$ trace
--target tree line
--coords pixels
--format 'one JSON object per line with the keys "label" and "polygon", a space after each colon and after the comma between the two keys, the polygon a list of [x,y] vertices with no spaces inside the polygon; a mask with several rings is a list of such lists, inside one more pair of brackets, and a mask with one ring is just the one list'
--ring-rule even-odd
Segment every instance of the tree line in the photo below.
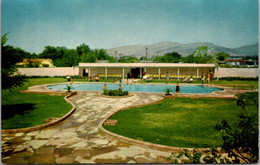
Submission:
{"label": "tree line", "polygon": [[[2,54],[12,54],[15,58],[15,62],[21,62],[25,59],[52,59],[54,66],[59,67],[68,67],[77,66],[81,62],[90,63],[94,63],[100,60],[105,60],[111,63],[134,63],[144,61],[149,61],[159,63],[181,63],[179,62],[186,63],[218,63],[218,61],[222,61],[226,58],[230,57],[230,55],[224,52],[221,52],[214,55],[209,54],[207,46],[198,47],[190,56],[184,57],[177,52],[166,53],[162,56],[153,56],[147,59],[145,56],[139,58],[132,56],[123,56],[118,59],[115,57],[108,55],[105,49],[92,49],[87,45],[83,43],[74,49],[69,49],[64,46],[60,47],[60,46],[55,47],[53,46],[45,46],[44,50],[40,54],[32,53],[28,52],[20,48],[14,47],[9,45],[5,45],[5,48],[2,47]],[[31,64],[26,67],[38,67]],[[1,37],[7,38],[7,33]]]}

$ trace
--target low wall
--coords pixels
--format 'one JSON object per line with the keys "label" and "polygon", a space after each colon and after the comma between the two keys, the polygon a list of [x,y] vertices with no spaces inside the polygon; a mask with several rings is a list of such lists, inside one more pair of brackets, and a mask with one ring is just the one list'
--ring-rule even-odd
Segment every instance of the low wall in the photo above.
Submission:
{"label": "low wall", "polygon": [[215,77],[221,78],[226,77],[240,77],[251,78],[258,77],[259,71],[259,69],[257,68],[216,68],[215,71]]}
{"label": "low wall", "polygon": [[[18,68],[18,72],[23,75],[30,76],[66,76],[70,76],[79,75],[79,68],[77,67],[58,67],[54,68]],[[257,68],[216,68],[215,70],[215,74],[214,76],[219,78],[228,77],[245,77],[249,78],[258,77],[259,69]],[[188,74],[188,73],[196,75],[196,72],[194,72],[195,68],[185,72],[180,71],[180,74],[184,73]],[[109,74],[115,71],[120,74],[121,74],[121,70],[120,69],[114,70],[110,68],[109,70],[108,68],[108,74]],[[99,73],[97,68],[91,70],[94,71],[90,73],[93,75]],[[129,69],[125,69],[125,73],[126,75],[128,71],[131,71]],[[165,72],[162,73],[163,69],[162,68],[161,75]],[[105,73],[104,68],[102,71]],[[146,70],[151,70],[150,68]],[[201,70],[199,74],[201,74]],[[203,72],[205,71],[204,69]]]}
{"label": "low wall", "polygon": [[79,75],[79,68],[77,67],[58,67],[54,68],[18,68],[18,72],[23,75],[30,76],[52,76],[50,77],[57,76],[70,76]]}

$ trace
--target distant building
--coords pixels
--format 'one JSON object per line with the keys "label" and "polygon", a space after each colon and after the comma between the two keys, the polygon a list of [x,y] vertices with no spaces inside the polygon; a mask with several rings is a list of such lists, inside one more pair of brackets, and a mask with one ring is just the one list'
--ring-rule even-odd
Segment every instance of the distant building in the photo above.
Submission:
{"label": "distant building", "polygon": [[256,66],[258,65],[258,61],[253,61],[252,59],[246,60],[241,59],[243,58],[228,58],[227,60],[226,58],[224,62],[227,64],[229,64],[233,66],[250,66],[248,67],[252,66]]}
{"label": "distant building", "polygon": [[26,67],[56,67],[53,64],[52,59],[24,59],[23,62],[16,63],[16,65]]}
{"label": "distant building", "polygon": [[246,61],[248,60],[244,60],[241,58],[231,58],[233,59],[229,58],[227,59],[225,59],[225,61],[228,65],[229,64],[233,66],[237,66],[246,65]]}

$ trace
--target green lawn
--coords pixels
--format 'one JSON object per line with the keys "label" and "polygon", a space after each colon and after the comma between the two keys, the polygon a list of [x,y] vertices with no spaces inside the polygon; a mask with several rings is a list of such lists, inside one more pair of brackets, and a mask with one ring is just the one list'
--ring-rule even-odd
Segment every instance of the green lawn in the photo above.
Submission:
{"label": "green lawn", "polygon": [[[258,81],[254,80],[234,80],[230,81],[226,80],[220,80],[218,81],[214,81],[214,84],[218,85],[225,84],[233,84],[248,85],[255,85],[258,90]],[[251,89],[251,87],[239,87],[242,89]]]}
{"label": "green lawn", "polygon": [[44,124],[44,120],[51,117],[61,117],[67,113],[73,107],[64,100],[64,96],[60,96],[39,94],[19,93],[19,91],[23,89],[26,90],[30,86],[41,84],[54,83],[62,82],[66,82],[66,79],[62,78],[32,78],[27,80],[29,81],[23,86],[10,91],[2,91],[2,119],[1,123],[2,125],[2,129],[9,129],[22,128],[40,125],[40,124]]}
{"label": "green lawn", "polygon": [[[87,79],[73,79],[74,82],[89,82],[89,80]],[[99,79],[101,80],[97,82],[114,82],[114,79]],[[119,79],[115,79],[115,81],[119,81]],[[91,82],[96,82],[94,80]]]}
{"label": "green lawn", "polygon": [[[22,90],[27,90],[30,86],[42,84],[61,83],[67,82],[67,78],[28,78],[28,82],[25,83],[22,87],[16,88],[11,91],[7,90],[8,91],[2,91],[2,113],[1,111],[2,119],[1,123],[2,125],[2,129],[8,129],[23,128],[35,126],[42,124],[44,124],[44,120],[53,117],[61,117],[65,115],[72,108],[71,105],[64,100],[64,96],[60,96],[39,94],[23,93],[18,92]],[[76,81],[86,82],[89,80],[83,79],[73,79]],[[101,82],[111,82],[114,80],[101,80]]]}
{"label": "green lawn", "polygon": [[[171,146],[180,147],[193,147],[197,148],[202,147],[216,147],[222,145],[221,133],[214,129],[215,124],[224,119],[232,123],[236,122],[237,116],[241,111],[236,104],[236,100],[230,99],[205,99],[207,98],[193,100],[188,98],[175,98],[174,100],[166,99],[159,103],[147,106],[128,109],[120,112],[110,118],[118,120],[118,124],[115,126],[104,126],[105,129],[127,137],[144,141]],[[256,108],[250,107],[249,113],[258,116],[258,109]],[[258,97],[258,93],[255,93],[256,97]]]}

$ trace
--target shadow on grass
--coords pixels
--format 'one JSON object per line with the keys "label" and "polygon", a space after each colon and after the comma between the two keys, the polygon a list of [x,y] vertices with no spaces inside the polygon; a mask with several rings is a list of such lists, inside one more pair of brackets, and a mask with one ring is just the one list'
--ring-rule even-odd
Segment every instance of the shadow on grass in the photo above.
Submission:
{"label": "shadow on grass", "polygon": [[2,120],[6,120],[11,118],[15,116],[16,115],[24,115],[26,113],[35,109],[35,104],[27,103],[23,103],[25,104],[20,104],[6,105],[2,105],[2,110],[1,114],[2,116]]}

